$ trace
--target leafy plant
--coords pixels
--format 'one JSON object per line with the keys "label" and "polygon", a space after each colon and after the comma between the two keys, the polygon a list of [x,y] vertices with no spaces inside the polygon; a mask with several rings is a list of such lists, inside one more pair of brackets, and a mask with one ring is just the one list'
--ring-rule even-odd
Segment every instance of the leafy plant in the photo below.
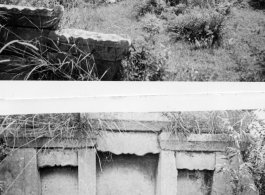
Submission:
{"label": "leafy plant", "polygon": [[205,9],[194,8],[184,14],[178,15],[174,21],[170,21],[167,29],[171,36],[173,41],[185,40],[187,42],[194,45],[197,48],[207,48],[212,47],[216,45],[219,46],[221,41],[221,36],[222,24],[224,20],[224,16],[221,14],[213,10]]}

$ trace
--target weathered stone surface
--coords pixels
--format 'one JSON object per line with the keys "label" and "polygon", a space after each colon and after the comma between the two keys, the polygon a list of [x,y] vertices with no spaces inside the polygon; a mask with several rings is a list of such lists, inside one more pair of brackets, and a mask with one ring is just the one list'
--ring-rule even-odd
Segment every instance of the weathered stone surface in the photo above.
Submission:
{"label": "weathered stone surface", "polygon": [[97,186],[96,185],[96,151],[93,149],[82,149],[78,151],[78,183],[79,195],[96,195]]}
{"label": "weathered stone surface", "polygon": [[[73,54],[81,53],[77,50],[81,50],[85,54],[89,54],[89,53],[93,54],[94,58],[96,59],[110,61],[118,61],[124,58],[123,52],[126,52],[131,44],[131,41],[114,34],[106,34],[87,31],[79,29],[65,29],[58,31],[53,31],[49,34],[49,38],[53,41],[50,44],[52,48],[55,48],[54,44],[62,51],[69,52]],[[77,47],[73,47],[74,44]]]}
{"label": "weathered stone surface", "polygon": [[4,181],[3,192],[3,194],[8,195],[25,195],[25,187],[24,183],[25,181],[24,170],[23,172],[24,166],[24,151],[22,150],[16,150],[12,152],[10,156],[6,157],[0,164],[0,181]]}
{"label": "weathered stone surface", "polygon": [[211,153],[195,152],[176,152],[176,165],[177,169],[199,170],[214,170],[215,168],[216,163],[215,162],[215,153]]}
{"label": "weathered stone surface", "polygon": [[5,195],[39,195],[40,183],[39,176],[37,168],[36,154],[36,150],[32,149],[20,149],[14,151],[0,163],[0,181],[4,181],[4,187],[3,191]]}
{"label": "weathered stone surface", "polygon": [[37,166],[37,157],[36,150],[31,148],[32,149],[21,149],[24,150],[24,156],[25,162],[24,160],[25,172],[25,178],[24,182],[25,188],[25,195],[40,195],[41,185],[40,181],[40,177],[39,172]]}
{"label": "weathered stone surface", "polygon": [[71,166],[63,167],[59,167],[55,166],[57,167],[48,167],[42,168],[40,169],[41,183],[41,195],[78,195],[78,172],[77,167],[69,167]]}
{"label": "weathered stone surface", "polygon": [[116,155],[109,153],[100,153],[100,151],[97,155],[97,195],[155,195],[156,177],[156,172],[158,164],[158,154],[148,154],[143,156],[129,155],[128,154]]}
{"label": "weathered stone surface", "polygon": [[38,167],[42,167],[49,166],[51,167],[56,166],[78,166],[77,157],[77,152],[72,150],[44,150],[44,151],[39,153],[38,156]]}
{"label": "weathered stone surface", "polygon": [[46,138],[44,137],[36,139],[37,138],[16,138],[10,137],[6,138],[7,143],[6,141],[8,147],[15,148],[66,148],[64,149],[71,148],[81,148],[94,147],[96,143],[96,137],[90,136],[92,137],[90,137],[86,139],[70,139],[72,138],[66,139],[68,138],[60,139],[56,139]]}
{"label": "weathered stone surface", "polygon": [[99,129],[117,131],[143,131],[158,132],[162,130],[160,129],[165,129],[170,123],[170,121],[160,113],[83,113],[81,115],[89,120],[92,126]]}
{"label": "weathered stone surface", "polygon": [[228,135],[220,134],[192,134],[187,137],[178,137],[178,136],[171,133],[166,132],[162,132],[159,136],[159,141],[161,149],[166,150],[187,151],[218,151],[225,151],[226,147],[233,146],[234,146],[234,142],[232,140]]}
{"label": "weathered stone surface", "polygon": [[157,195],[176,195],[177,193],[177,182],[178,172],[176,168],[174,152],[170,151],[161,151],[161,153],[159,155],[159,160],[157,172],[156,194]]}
{"label": "weathered stone surface", "polygon": [[123,133],[125,132],[120,132],[102,131],[100,135],[98,136],[97,145],[97,149],[100,151],[106,152],[110,152],[116,154],[134,154],[142,156],[148,153],[159,153],[160,151],[157,140],[157,135],[153,133],[139,133],[129,132]]}
{"label": "weathered stone surface", "polygon": [[55,6],[54,9],[40,8],[29,7],[23,6],[10,5],[0,4],[0,11],[7,13],[6,18],[7,16],[7,20],[0,18],[0,24],[8,26],[12,26],[28,28],[49,29],[57,29],[59,22],[63,15],[64,8],[61,6]]}

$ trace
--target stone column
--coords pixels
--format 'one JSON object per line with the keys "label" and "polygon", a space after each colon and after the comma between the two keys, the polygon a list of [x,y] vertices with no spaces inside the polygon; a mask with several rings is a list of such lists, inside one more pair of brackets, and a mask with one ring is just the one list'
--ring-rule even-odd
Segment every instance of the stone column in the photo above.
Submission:
{"label": "stone column", "polygon": [[157,178],[156,191],[156,195],[176,195],[177,193],[177,175],[178,175],[176,167],[174,151],[161,151],[160,155],[159,156],[159,160],[157,172]]}
{"label": "stone column", "polygon": [[40,195],[41,193],[40,175],[38,170],[37,161],[36,149],[31,148],[22,149],[24,150],[24,155],[25,173],[25,178],[24,182],[25,188],[25,195]]}
{"label": "stone column", "polygon": [[96,195],[96,153],[95,149],[85,148],[87,149],[80,149],[78,152],[78,179],[79,191],[79,195]]}

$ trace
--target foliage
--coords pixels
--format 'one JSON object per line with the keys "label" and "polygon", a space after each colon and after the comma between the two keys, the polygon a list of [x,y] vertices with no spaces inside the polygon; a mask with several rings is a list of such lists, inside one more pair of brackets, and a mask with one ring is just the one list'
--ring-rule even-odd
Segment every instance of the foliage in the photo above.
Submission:
{"label": "foliage", "polygon": [[147,33],[142,35],[144,39],[140,47],[138,45],[137,50],[132,46],[126,58],[123,62],[124,73],[123,74],[123,80],[134,81],[159,81],[163,80],[164,74],[165,58],[162,53],[158,53],[155,48],[156,42],[155,36],[161,31],[162,23],[155,15],[149,13],[144,16],[141,21],[142,23],[142,27],[143,31]]}
{"label": "foliage", "polygon": [[224,16],[221,14],[213,10],[207,10],[195,8],[184,14],[177,16],[175,21],[171,21],[168,27],[168,30],[171,34],[171,36],[174,41],[183,40],[195,45],[195,47],[200,48],[206,47],[207,48],[212,47],[216,45],[220,46],[222,24],[224,20]]}
{"label": "foliage", "polygon": [[253,118],[252,111],[242,110],[238,111],[214,111],[192,112],[188,112],[166,113],[163,114],[171,121],[171,124],[167,131],[171,131],[174,133],[183,133],[187,135],[191,133],[196,134],[200,134],[204,133],[215,134],[225,133],[227,134],[231,133],[231,129],[238,133],[243,131],[247,131],[248,126],[251,122]]}

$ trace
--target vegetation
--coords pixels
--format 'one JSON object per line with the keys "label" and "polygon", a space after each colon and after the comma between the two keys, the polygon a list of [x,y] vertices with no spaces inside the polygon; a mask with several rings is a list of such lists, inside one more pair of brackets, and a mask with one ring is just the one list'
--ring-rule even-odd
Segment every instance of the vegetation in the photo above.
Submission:
{"label": "vegetation", "polygon": [[[122,80],[135,81],[159,80],[170,81],[264,81],[264,47],[265,43],[264,32],[264,13],[262,9],[263,0],[259,0],[199,1],[195,0],[191,2],[167,0],[166,1],[150,0],[123,0],[114,4],[108,4],[103,1],[77,0],[72,0],[65,4],[65,13],[60,25],[63,28],[78,28],[93,31],[107,33],[114,33],[122,36],[129,37],[133,40],[133,46],[123,62],[123,71]],[[40,1],[32,0],[30,1],[20,1],[19,4],[26,5],[52,7],[60,1]],[[17,3],[13,0],[5,0],[4,3]],[[84,76],[79,77],[72,80],[81,80]],[[85,80],[92,80],[92,76],[90,79],[82,79]],[[259,10],[256,8],[259,4]]]}

